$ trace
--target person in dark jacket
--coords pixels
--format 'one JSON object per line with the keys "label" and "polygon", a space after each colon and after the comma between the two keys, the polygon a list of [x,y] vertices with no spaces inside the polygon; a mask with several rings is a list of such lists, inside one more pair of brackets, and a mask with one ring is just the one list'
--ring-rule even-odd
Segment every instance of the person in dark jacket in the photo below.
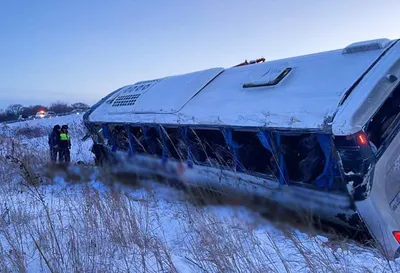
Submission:
{"label": "person in dark jacket", "polygon": [[59,153],[60,137],[60,127],[59,125],[55,125],[53,128],[52,132],[50,133],[48,137],[48,141],[50,152],[50,157],[52,162],[56,162],[57,160],[57,154]]}
{"label": "person in dark jacket", "polygon": [[60,138],[60,162],[70,162],[70,155],[71,143],[70,136],[68,132],[68,126],[66,125],[62,125],[61,129]]}

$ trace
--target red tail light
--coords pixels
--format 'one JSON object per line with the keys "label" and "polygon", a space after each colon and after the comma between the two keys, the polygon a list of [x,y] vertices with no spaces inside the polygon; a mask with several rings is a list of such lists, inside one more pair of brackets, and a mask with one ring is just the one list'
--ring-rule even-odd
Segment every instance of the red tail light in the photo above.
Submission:
{"label": "red tail light", "polygon": [[360,145],[366,145],[368,143],[367,138],[365,134],[365,133],[362,132],[357,135],[357,140]]}
{"label": "red tail light", "polygon": [[393,234],[398,243],[400,243],[400,231],[393,231]]}

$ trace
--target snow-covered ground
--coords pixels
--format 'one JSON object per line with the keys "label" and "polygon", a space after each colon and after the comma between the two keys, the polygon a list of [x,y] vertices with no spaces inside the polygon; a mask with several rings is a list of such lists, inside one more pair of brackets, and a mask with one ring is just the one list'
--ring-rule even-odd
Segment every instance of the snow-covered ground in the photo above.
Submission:
{"label": "snow-covered ground", "polygon": [[[76,179],[65,180],[61,178],[50,179],[37,175],[49,159],[47,144],[47,134],[55,124],[68,124],[72,135],[72,161],[92,162],[93,158],[90,152],[91,140],[82,141],[84,130],[80,115],[22,122],[0,127],[0,272],[400,272],[400,260],[387,262],[376,249],[364,247],[354,241],[345,241],[336,236],[317,234],[275,224],[242,206],[194,206],[183,193],[160,185],[152,181],[141,181],[142,187],[123,187],[112,177],[100,172],[90,181]],[[133,177],[131,183],[137,185]]]}

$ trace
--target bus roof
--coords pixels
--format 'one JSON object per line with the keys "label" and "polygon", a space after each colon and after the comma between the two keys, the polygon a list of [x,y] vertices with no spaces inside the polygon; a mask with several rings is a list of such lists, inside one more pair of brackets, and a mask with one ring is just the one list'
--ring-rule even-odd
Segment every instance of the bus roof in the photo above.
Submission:
{"label": "bus roof", "polygon": [[[96,122],[181,124],[192,125],[277,128],[286,129],[331,130],[333,119],[343,101],[383,55],[395,42],[383,39],[352,44],[343,49],[243,66],[228,68],[214,68],[186,74],[167,77],[150,81],[144,81],[123,87],[108,100],[97,107],[89,117],[90,121]],[[340,120],[344,120],[352,113],[343,111]],[[347,99],[355,100],[352,93]]]}

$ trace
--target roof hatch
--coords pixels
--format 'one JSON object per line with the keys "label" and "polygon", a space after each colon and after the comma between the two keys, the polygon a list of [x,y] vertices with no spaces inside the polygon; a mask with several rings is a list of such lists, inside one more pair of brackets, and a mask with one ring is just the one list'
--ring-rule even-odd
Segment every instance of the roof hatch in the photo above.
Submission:
{"label": "roof hatch", "polygon": [[366,41],[354,43],[347,46],[347,47],[343,49],[342,53],[344,54],[348,54],[366,51],[375,50],[386,48],[391,41],[391,40],[385,38],[383,39],[379,39]]}

